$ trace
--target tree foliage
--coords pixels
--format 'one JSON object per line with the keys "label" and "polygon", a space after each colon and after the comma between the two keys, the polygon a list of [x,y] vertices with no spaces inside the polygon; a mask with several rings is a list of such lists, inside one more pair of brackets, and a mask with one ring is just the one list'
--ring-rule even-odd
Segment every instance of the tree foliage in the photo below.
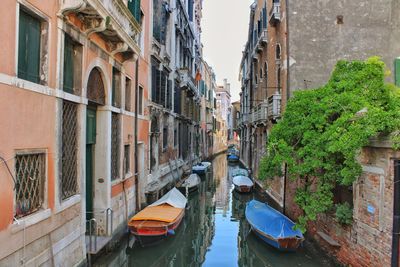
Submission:
{"label": "tree foliage", "polygon": [[300,179],[301,186],[296,190],[295,201],[303,211],[303,216],[299,218],[298,228],[305,232],[306,222],[316,219],[318,214],[325,212],[333,206],[333,195],[332,190],[337,184],[349,186],[360,176],[362,169],[356,158],[362,147],[367,145],[371,137],[381,134],[391,134],[396,148],[400,148],[400,90],[393,85],[385,83],[385,65],[377,56],[364,61],[339,61],[336,66],[328,83],[321,88],[296,92],[287,105],[286,110],[281,121],[273,127],[267,145],[267,155],[261,160],[259,177],[264,179],[282,176],[282,166],[286,164],[288,177],[293,180]]}

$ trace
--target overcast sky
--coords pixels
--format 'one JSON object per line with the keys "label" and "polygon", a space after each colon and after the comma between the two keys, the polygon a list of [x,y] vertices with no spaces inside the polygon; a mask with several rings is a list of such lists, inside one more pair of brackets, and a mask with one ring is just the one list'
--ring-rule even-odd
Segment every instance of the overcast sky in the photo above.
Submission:
{"label": "overcast sky", "polygon": [[249,19],[249,8],[253,0],[203,0],[202,38],[202,42],[204,46],[203,53],[204,58],[213,68],[217,77],[217,82],[220,86],[226,77],[231,84],[231,92],[233,101],[239,100],[240,84],[238,80],[240,63],[245,43],[247,39],[247,35]]}

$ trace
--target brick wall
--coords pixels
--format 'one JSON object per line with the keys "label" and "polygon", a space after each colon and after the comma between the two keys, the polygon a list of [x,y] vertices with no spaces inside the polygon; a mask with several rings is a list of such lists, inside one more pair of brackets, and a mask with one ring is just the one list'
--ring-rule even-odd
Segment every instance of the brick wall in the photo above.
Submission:
{"label": "brick wall", "polygon": [[[349,226],[343,226],[335,221],[335,216],[333,211],[327,214],[320,215],[317,221],[309,224],[308,229],[308,236],[316,240],[321,246],[325,250],[344,264],[354,266],[390,266],[392,250],[393,201],[394,162],[392,158],[400,158],[400,152],[396,152],[392,150],[387,142],[372,142],[370,146],[363,149],[360,155],[359,160],[363,168],[363,172],[361,176],[353,185],[353,200],[354,204],[353,219],[353,224]],[[293,201],[294,192],[299,182],[287,182],[286,201],[286,214],[295,220],[302,212]],[[324,233],[328,238],[324,237],[319,233]],[[337,246],[333,244],[337,242]]]}

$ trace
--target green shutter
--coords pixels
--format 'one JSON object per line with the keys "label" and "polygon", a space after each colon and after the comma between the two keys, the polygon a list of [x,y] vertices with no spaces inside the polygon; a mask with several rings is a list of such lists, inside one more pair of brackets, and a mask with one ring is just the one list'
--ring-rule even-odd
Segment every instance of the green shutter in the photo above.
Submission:
{"label": "green shutter", "polygon": [[24,79],[37,83],[39,83],[40,55],[40,21],[25,12],[21,10],[20,12],[19,31],[18,72],[18,77]]}
{"label": "green shutter", "polygon": [[396,58],[395,61],[394,66],[395,64],[395,82],[396,86],[400,87],[400,58]]}
{"label": "green shutter", "polygon": [[68,92],[69,93],[73,93],[74,81],[74,66],[73,62],[74,54],[74,45],[72,39],[67,35],[65,35],[64,59],[64,72],[63,87],[64,91]]}
{"label": "green shutter", "polygon": [[87,121],[86,123],[87,127],[86,140],[86,144],[95,144],[96,142],[96,109],[91,108],[93,107],[88,107],[87,110]]}

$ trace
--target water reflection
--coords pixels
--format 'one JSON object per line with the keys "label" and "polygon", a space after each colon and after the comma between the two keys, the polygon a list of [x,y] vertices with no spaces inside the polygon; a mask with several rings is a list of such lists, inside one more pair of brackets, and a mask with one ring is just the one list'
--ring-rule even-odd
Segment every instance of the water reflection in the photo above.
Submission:
{"label": "water reflection", "polygon": [[330,262],[324,259],[320,252],[314,251],[306,246],[296,253],[282,253],[265,244],[252,234],[249,225],[246,221],[244,214],[246,203],[254,198],[261,200],[259,195],[247,194],[240,194],[232,190],[232,179],[230,173],[236,166],[227,165],[226,155],[222,155],[213,160],[213,171],[202,178],[202,182],[198,192],[189,196],[188,207],[184,220],[178,229],[176,235],[155,246],[143,248],[136,246],[132,248],[126,248],[126,242],[119,247],[115,252],[103,256],[96,262],[94,266],[119,266],[158,267],[173,266],[177,267],[196,266],[308,266],[333,266]]}

